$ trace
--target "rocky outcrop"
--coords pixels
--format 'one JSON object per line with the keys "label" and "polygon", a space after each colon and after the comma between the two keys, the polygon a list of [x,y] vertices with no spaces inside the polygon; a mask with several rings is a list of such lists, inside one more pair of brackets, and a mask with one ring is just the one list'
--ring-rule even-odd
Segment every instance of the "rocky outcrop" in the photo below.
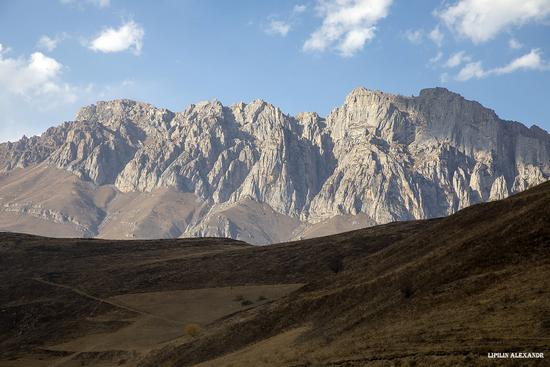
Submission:
{"label": "rocky outcrop", "polygon": [[[291,238],[298,229],[326,222],[332,218],[350,218],[359,214],[363,223],[377,223],[444,216],[478,202],[500,199],[542,182],[550,177],[550,136],[542,129],[502,120],[491,110],[442,88],[424,89],[418,96],[406,97],[358,88],[348,95],[343,106],[335,109],[325,119],[314,113],[302,113],[293,118],[265,101],[256,100],[248,104],[240,103],[227,107],[216,101],[202,102],[177,113],[129,100],[102,102],[83,108],[74,121],[50,129],[40,136],[0,145],[0,170],[4,172],[41,164],[66,170],[97,186],[112,185],[121,193],[147,193],[164,188],[195,195],[208,208],[182,231],[181,235],[215,235],[253,239],[259,243]],[[289,228],[286,238],[250,222],[253,233],[247,233],[245,210],[254,212],[250,220],[258,221],[259,212],[270,218],[281,214],[289,219],[260,220],[263,227],[273,223]]]}

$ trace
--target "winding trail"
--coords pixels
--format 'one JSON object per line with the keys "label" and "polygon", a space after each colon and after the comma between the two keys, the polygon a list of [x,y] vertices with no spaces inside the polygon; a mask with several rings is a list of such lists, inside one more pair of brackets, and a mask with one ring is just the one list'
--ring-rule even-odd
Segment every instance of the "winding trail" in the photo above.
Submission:
{"label": "winding trail", "polygon": [[34,280],[41,283],[55,287],[66,289],[71,291],[81,296],[92,300],[110,305],[115,307],[146,316],[177,324],[183,326],[184,324],[180,321],[168,318],[137,309],[120,303],[115,302],[105,299],[97,297],[77,288],[70,286],[64,284],[56,283],[39,278],[31,278]]}
{"label": "winding trail", "polygon": [[[121,309],[142,315],[146,317],[153,318],[176,324],[179,326],[185,325],[180,321],[168,318],[137,309],[129,306],[92,295],[80,289],[67,285],[49,281],[36,277],[38,278],[30,278],[37,282],[51,286],[68,290],[83,297]],[[82,350],[75,352],[60,359],[49,365],[49,367],[59,367],[73,359],[82,353],[93,351],[98,345],[92,345]]]}

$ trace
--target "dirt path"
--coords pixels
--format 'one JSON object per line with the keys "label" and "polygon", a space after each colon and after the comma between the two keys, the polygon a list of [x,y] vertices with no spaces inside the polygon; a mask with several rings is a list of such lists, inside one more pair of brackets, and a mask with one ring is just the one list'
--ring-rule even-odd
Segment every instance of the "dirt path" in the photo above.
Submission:
{"label": "dirt path", "polygon": [[[53,287],[62,288],[92,300],[110,305],[117,308],[124,309],[124,310],[139,314],[146,317],[158,319],[172,323],[175,323],[180,326],[184,325],[182,322],[145,311],[140,310],[120,303],[97,297],[77,288],[63,284],[61,284],[45,280],[41,278],[32,278],[33,280]],[[92,345],[82,350],[78,351],[60,359],[52,363],[49,367],[56,367],[61,366],[67,362],[71,361],[75,357],[82,353],[93,351],[98,345]]]}
{"label": "dirt path", "polygon": [[107,304],[115,307],[146,316],[177,324],[181,326],[185,325],[180,321],[168,318],[145,311],[139,310],[135,308],[122,304],[118,303],[105,299],[94,296],[84,291],[74,287],[45,280],[41,278],[31,278],[34,280],[41,283],[55,287],[66,289],[71,291],[79,295],[93,300],[99,302]]}

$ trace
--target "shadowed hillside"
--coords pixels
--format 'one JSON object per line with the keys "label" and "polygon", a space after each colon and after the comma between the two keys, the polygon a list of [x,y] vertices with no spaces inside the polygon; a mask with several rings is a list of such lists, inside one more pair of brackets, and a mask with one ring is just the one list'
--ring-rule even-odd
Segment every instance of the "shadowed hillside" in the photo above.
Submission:
{"label": "shadowed hillside", "polygon": [[[219,239],[138,241],[61,240],[3,233],[0,242],[0,366],[92,365],[165,366],[272,366],[515,365],[516,361],[489,361],[487,352],[549,352],[550,338],[550,183],[546,183],[501,201],[473,206],[444,219],[394,223],[328,237],[256,248],[241,242]],[[521,365],[543,365],[544,360],[521,360]],[[192,335],[186,332],[191,323],[199,329]]]}

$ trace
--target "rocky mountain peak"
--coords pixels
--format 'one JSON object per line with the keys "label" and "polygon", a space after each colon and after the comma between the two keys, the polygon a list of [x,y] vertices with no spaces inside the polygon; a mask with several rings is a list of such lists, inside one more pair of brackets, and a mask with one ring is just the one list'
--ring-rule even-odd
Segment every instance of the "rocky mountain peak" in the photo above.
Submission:
{"label": "rocky mountain peak", "polygon": [[222,116],[224,107],[219,100],[210,100],[208,101],[202,101],[195,104],[192,104],[183,111],[183,113],[179,113],[187,120],[200,119],[205,119],[218,118]]}
{"label": "rocky mountain peak", "polygon": [[321,124],[322,124],[324,128],[324,118],[322,118],[315,112],[299,112],[295,117],[296,120],[302,125],[307,126]]}
{"label": "rocky mountain peak", "polygon": [[536,138],[543,139],[548,139],[550,138],[550,134],[545,130],[539,127],[538,125],[534,124],[529,128]]}
{"label": "rocky mountain peak", "polygon": [[434,97],[439,97],[444,96],[462,98],[463,100],[463,97],[459,94],[451,91],[446,88],[442,87],[435,87],[431,88],[425,88],[419,91],[419,97],[425,97],[423,98]]}
{"label": "rocky mountain peak", "polygon": [[95,122],[112,129],[119,130],[123,125],[131,124],[146,131],[154,130],[160,127],[161,128],[167,129],[170,121],[174,118],[174,113],[166,109],[160,109],[155,107],[150,104],[126,99],[119,99],[108,101],[100,101],[94,104],[81,108],[76,115],[75,121],[82,121]]}
{"label": "rocky mountain peak", "polygon": [[378,103],[381,101],[387,101],[391,99],[398,97],[392,94],[383,92],[381,91],[368,89],[363,87],[357,87],[348,94],[345,99],[345,105],[351,106],[354,105],[361,105],[373,103]]}
{"label": "rocky mountain peak", "polygon": [[236,111],[243,111],[246,107],[246,103],[244,101],[240,101],[240,102],[235,103],[229,106],[230,109]]}
{"label": "rocky mountain peak", "polygon": [[244,130],[260,140],[268,140],[275,135],[281,134],[275,131],[285,128],[291,128],[292,119],[286,115],[277,107],[261,99],[256,99],[248,104],[244,104],[232,105],[231,110],[236,123]]}

